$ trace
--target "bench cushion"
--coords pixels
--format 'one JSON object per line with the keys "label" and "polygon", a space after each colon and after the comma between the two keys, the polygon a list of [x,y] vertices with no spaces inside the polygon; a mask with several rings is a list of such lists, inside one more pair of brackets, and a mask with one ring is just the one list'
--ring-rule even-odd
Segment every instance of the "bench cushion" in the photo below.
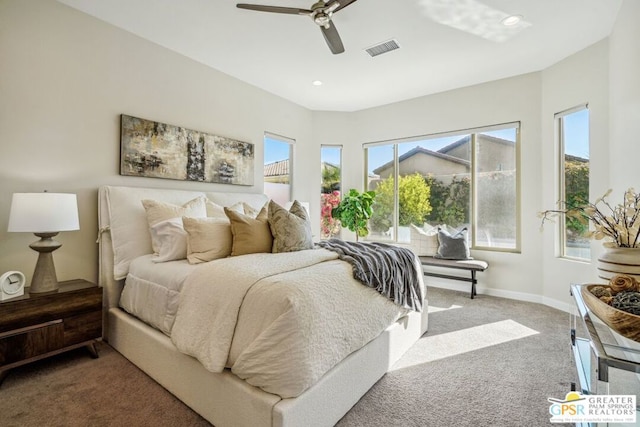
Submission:
{"label": "bench cushion", "polygon": [[488,263],[485,261],[473,259],[467,260],[454,260],[438,258],[433,257],[421,256],[419,258],[422,264],[431,266],[442,267],[454,268],[468,270],[485,271],[488,267]]}

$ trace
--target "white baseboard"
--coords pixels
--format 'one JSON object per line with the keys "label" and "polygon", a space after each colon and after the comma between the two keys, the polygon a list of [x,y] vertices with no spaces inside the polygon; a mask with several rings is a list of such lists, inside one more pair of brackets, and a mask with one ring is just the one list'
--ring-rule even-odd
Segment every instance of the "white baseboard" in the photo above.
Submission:
{"label": "white baseboard", "polygon": [[[576,313],[573,305],[550,298],[539,295],[485,287],[476,284],[477,294],[493,296],[522,301],[542,304],[572,314]],[[453,290],[463,292],[470,295],[471,289],[471,283],[458,283],[454,281],[440,281],[430,280],[427,286]]]}

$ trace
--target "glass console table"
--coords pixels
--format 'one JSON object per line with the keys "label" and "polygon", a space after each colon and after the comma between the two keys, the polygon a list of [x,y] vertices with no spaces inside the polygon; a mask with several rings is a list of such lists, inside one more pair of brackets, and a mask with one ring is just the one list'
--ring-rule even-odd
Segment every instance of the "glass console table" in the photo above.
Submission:
{"label": "glass console table", "polygon": [[[579,381],[579,389],[574,385],[571,389],[585,394],[614,395],[636,395],[636,404],[640,404],[640,343],[628,339],[618,334],[606,325],[593,313],[589,310],[582,297],[580,285],[573,284],[570,289],[577,308],[577,314],[571,316],[571,344]],[[611,426],[618,427],[634,425],[640,425],[640,408],[636,407],[636,414],[637,424],[631,424],[611,423]],[[608,423],[587,423],[580,427],[596,427],[608,426]],[[581,321],[578,325],[578,317]]]}

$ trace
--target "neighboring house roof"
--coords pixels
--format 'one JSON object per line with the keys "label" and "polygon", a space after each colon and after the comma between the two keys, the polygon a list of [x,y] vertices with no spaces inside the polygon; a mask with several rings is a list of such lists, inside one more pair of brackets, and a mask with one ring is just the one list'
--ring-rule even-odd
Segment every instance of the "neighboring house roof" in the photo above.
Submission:
{"label": "neighboring house roof", "polygon": [[[282,160],[270,163],[264,165],[264,177],[273,177],[280,176],[289,175],[290,171],[289,166],[289,159],[284,159],[286,160]],[[322,162],[322,170],[327,169],[333,169],[340,170],[339,166],[328,162]]]}
{"label": "neighboring house roof", "polygon": [[[398,157],[398,161],[401,162],[417,154],[425,154],[431,156],[440,158],[449,161],[467,166],[471,164],[467,161],[450,155],[439,152],[434,151],[418,146]],[[393,160],[386,163],[373,170],[374,173],[379,175],[383,171],[388,168],[393,166]]]}
{"label": "neighboring house roof", "polygon": [[581,163],[589,163],[589,159],[583,158],[578,156],[568,155],[570,154],[565,154],[565,161],[571,161]]}
{"label": "neighboring house roof", "polygon": [[321,168],[322,170],[329,169],[339,170],[340,168],[339,166],[332,163],[323,161],[321,164]]}
{"label": "neighboring house roof", "polygon": [[286,160],[282,160],[270,163],[264,165],[264,177],[269,177],[289,175],[289,159],[284,159]]}
{"label": "neighboring house roof", "polygon": [[[424,154],[467,166],[471,165],[469,161],[455,156],[449,155],[448,153],[461,146],[470,143],[471,137],[472,136],[468,135],[442,148],[437,151],[433,151],[419,146],[412,149],[398,158],[399,163],[419,153]],[[513,147],[514,145],[513,141],[511,141],[488,135],[481,134],[479,137],[485,140],[504,145]],[[379,174],[388,168],[393,166],[393,160],[386,163],[373,170],[374,174]],[[580,161],[580,158],[576,158],[576,161]]]}
{"label": "neighboring house roof", "polygon": [[[443,153],[445,154],[456,148],[460,147],[462,145],[470,143],[471,136],[468,135],[438,150],[439,153]],[[509,146],[513,146],[515,142],[484,134],[480,134],[479,138],[489,141]]]}
{"label": "neighboring house roof", "polygon": [[446,153],[452,150],[470,142],[470,135],[468,135],[446,146],[445,146],[438,150],[439,153]]}

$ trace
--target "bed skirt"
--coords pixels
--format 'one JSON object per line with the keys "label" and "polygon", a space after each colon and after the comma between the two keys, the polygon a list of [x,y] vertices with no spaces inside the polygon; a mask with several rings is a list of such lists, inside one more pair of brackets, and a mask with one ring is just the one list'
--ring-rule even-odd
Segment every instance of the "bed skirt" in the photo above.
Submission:
{"label": "bed skirt", "polygon": [[237,377],[228,370],[221,373],[213,373],[206,370],[196,359],[181,353],[174,347],[169,337],[140,321],[118,308],[110,308],[109,313],[109,344],[179,399],[217,427],[266,427],[333,426],[389,369],[422,334],[426,329],[426,316],[413,312],[394,323],[377,338],[349,356],[325,375],[321,380],[297,398],[285,399],[252,386]]}

